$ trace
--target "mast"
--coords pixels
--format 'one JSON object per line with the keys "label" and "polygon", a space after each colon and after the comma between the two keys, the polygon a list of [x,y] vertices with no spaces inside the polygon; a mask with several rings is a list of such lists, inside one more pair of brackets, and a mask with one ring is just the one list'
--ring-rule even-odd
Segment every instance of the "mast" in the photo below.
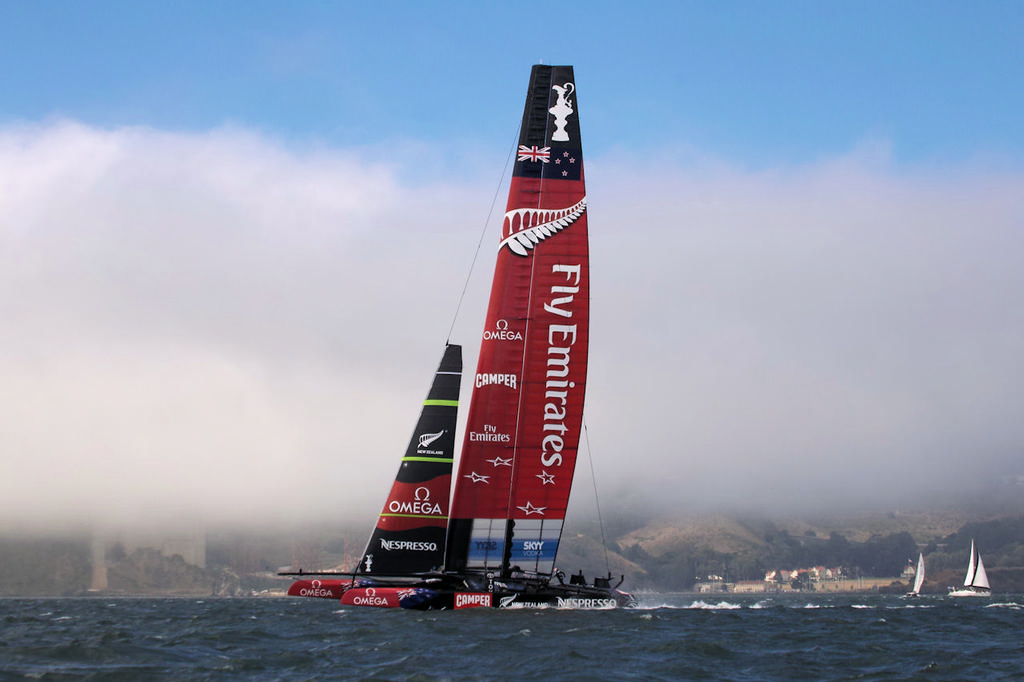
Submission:
{"label": "mast", "polygon": [[453,499],[448,535],[447,570],[507,573],[513,567],[540,574],[552,574],[571,488],[582,421],[589,342],[589,262],[585,187],[573,67],[536,65],[531,72],[518,149],[498,250],[493,283]]}
{"label": "mast", "polygon": [[390,575],[428,572],[442,569],[454,453],[455,433],[462,368],[462,350],[460,345],[446,345],[444,352],[393,485],[355,573]]}

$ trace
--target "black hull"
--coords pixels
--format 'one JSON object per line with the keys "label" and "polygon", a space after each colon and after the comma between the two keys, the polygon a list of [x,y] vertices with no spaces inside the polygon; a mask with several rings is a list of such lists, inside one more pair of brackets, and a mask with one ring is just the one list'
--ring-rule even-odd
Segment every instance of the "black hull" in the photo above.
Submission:
{"label": "black hull", "polygon": [[638,604],[632,595],[606,585],[599,578],[598,585],[550,583],[544,579],[531,578],[500,580],[487,578],[483,576],[447,573],[430,576],[376,578],[362,577],[356,578],[342,596],[341,603],[345,605],[424,610],[451,610],[482,607],[512,609],[555,609],[600,610],[634,607]]}
{"label": "black hull", "polygon": [[510,590],[495,591],[493,607],[501,608],[544,609],[548,608],[565,609],[602,609],[629,608],[635,607],[637,603],[633,595],[610,588],[604,588],[569,586],[551,586],[537,590],[514,591]]}

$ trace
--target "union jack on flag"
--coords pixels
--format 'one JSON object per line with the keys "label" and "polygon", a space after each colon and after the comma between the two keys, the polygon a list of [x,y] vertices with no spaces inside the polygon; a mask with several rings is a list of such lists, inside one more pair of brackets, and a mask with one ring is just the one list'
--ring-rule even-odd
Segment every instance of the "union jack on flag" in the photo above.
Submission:
{"label": "union jack on flag", "polygon": [[524,145],[519,145],[517,161],[541,161],[548,164],[550,157],[550,147],[539,148],[535,146],[528,147]]}

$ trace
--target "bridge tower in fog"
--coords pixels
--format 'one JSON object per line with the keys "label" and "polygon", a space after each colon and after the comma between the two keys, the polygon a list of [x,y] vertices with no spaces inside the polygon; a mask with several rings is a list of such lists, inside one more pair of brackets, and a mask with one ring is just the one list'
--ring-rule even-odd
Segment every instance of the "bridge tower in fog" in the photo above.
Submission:
{"label": "bridge tower in fog", "polygon": [[108,587],[106,557],[106,548],[107,544],[105,540],[99,532],[94,531],[91,542],[91,553],[92,575],[89,591],[105,591]]}

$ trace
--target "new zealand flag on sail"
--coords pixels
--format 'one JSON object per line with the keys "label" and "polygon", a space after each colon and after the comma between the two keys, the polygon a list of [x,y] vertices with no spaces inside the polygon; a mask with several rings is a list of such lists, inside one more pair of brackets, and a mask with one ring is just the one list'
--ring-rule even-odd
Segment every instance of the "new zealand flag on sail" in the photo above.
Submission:
{"label": "new zealand flag on sail", "polygon": [[553,66],[547,68],[537,67],[533,70],[528,93],[528,105],[524,113],[513,175],[517,177],[575,180],[579,180],[582,170],[582,157],[578,115],[573,70],[571,66]]}

